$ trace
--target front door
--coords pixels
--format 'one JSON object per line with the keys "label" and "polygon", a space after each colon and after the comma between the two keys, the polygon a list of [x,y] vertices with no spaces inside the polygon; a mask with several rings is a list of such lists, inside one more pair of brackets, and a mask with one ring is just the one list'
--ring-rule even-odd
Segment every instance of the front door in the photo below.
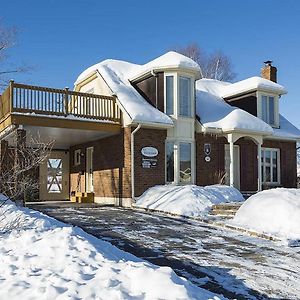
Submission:
{"label": "front door", "polygon": [[93,147],[90,147],[86,149],[86,192],[93,192]]}
{"label": "front door", "polygon": [[40,185],[39,196],[40,200],[65,200],[69,199],[69,153],[65,151],[53,151],[50,155],[45,162],[40,165]]}
{"label": "front door", "polygon": [[[240,150],[238,145],[234,145],[234,149],[233,153],[234,159],[234,187],[238,189],[240,189]],[[226,177],[225,181],[226,185],[230,185],[230,150],[229,145],[226,144],[225,147],[225,167]]]}

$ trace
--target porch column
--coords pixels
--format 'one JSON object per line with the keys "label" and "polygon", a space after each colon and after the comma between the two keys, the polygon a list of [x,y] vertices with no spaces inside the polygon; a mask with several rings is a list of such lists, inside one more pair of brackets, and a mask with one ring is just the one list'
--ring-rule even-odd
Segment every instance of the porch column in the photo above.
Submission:
{"label": "porch column", "polygon": [[257,146],[257,150],[258,154],[257,152],[258,166],[258,191],[261,191],[262,189],[262,174],[261,165],[262,167],[261,160],[261,147],[262,143],[258,143]]}
{"label": "porch column", "polygon": [[234,187],[234,144],[232,140],[229,142],[230,154],[230,186],[233,187]]}

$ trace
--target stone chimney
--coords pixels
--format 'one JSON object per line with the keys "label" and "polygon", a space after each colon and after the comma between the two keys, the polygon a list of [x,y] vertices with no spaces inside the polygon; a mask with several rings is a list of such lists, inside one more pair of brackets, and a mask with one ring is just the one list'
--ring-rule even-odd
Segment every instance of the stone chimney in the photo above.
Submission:
{"label": "stone chimney", "polygon": [[265,66],[261,69],[261,77],[272,81],[276,83],[277,81],[277,68],[273,66],[272,65],[272,61],[269,60],[264,62]]}

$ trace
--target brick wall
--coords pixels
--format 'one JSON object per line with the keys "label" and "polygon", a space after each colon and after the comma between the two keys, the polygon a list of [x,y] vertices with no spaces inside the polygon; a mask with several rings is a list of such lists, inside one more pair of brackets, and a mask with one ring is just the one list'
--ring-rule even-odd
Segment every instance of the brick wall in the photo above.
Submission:
{"label": "brick wall", "polygon": [[[70,181],[71,191],[76,189],[77,184],[78,172],[85,171],[85,152],[87,147],[94,147],[93,158],[94,193],[96,197],[106,197],[127,198],[131,197],[131,182],[130,159],[130,128],[124,128],[120,134],[87,143],[74,146],[70,148]],[[84,155],[81,159],[81,164],[77,166],[74,166],[74,150],[81,149],[81,151]],[[81,188],[83,192],[85,189],[84,174],[81,177]]]}
{"label": "brick wall", "polygon": [[240,151],[240,191],[256,191],[258,187],[258,175],[257,152],[257,145],[251,140],[246,138],[241,138],[234,144],[239,145]]}
{"label": "brick wall", "polygon": [[280,155],[281,185],[284,187],[288,188],[292,188],[296,187],[297,181],[297,173],[296,150],[296,143],[294,142],[268,140],[263,143],[262,147],[279,148],[280,150]]}
{"label": "brick wall", "polygon": [[[219,182],[220,176],[222,176],[225,170],[225,159],[224,146],[227,142],[225,138],[207,134],[207,135],[200,133],[196,133],[195,137],[196,143],[196,184],[201,186],[215,184]],[[204,146],[205,142],[211,144],[211,151],[210,158],[211,158],[210,162],[206,162],[205,159]]]}
{"label": "brick wall", "polygon": [[[167,130],[151,129],[147,129],[141,128],[135,135],[135,148],[134,152],[135,158],[135,196],[139,196],[147,189],[155,185],[160,185],[165,183],[165,141],[167,134]],[[153,168],[142,168],[142,158],[141,149],[146,146],[150,146],[154,147],[158,149],[157,163],[157,167]]]}

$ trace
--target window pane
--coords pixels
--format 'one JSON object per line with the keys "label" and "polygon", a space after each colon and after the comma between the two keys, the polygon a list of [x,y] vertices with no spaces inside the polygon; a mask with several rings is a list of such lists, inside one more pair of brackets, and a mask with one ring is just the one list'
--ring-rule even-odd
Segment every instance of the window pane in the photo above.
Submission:
{"label": "window pane", "polygon": [[266,166],[265,171],[265,182],[271,182],[271,170],[270,166]]}
{"label": "window pane", "polygon": [[173,182],[174,180],[174,143],[172,142],[168,142],[166,146],[166,155],[167,173],[167,182]]}
{"label": "window pane", "polygon": [[191,144],[189,143],[180,143],[180,182],[187,183],[191,182]]}
{"label": "window pane", "polygon": [[266,122],[267,124],[268,122],[268,115],[267,111],[268,109],[268,105],[267,96],[262,96],[262,120]]}
{"label": "window pane", "polygon": [[191,82],[190,78],[183,77],[179,77],[179,97],[180,115],[183,116],[191,116]]}
{"label": "window pane", "polygon": [[174,112],[174,77],[172,76],[166,76],[166,112],[168,115],[172,115]]}
{"label": "window pane", "polygon": [[270,164],[271,162],[271,152],[268,150],[266,150],[265,153],[265,162],[266,164]]}
{"label": "window pane", "polygon": [[274,117],[275,112],[274,109],[274,97],[269,97],[269,123],[270,125],[274,125],[275,122]]}
{"label": "window pane", "polygon": [[62,160],[60,159],[48,159],[47,164],[47,191],[50,193],[61,193],[62,191]]}
{"label": "window pane", "polygon": [[272,158],[273,174],[273,182],[278,182],[278,165],[277,167],[278,160],[277,155],[277,151],[273,151],[272,154]]}

